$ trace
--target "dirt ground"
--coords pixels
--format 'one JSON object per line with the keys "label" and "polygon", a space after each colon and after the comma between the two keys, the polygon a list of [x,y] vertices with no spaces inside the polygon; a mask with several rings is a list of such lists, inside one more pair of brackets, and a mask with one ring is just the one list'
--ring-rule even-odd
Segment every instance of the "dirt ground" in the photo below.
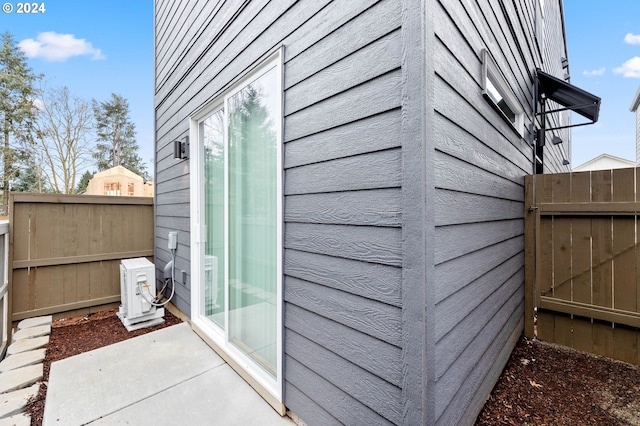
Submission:
{"label": "dirt ground", "polygon": [[636,366],[538,341],[521,338],[489,399],[476,421],[476,425],[573,425],[640,425],[640,369]]}
{"label": "dirt ground", "polygon": [[126,330],[121,321],[116,315],[117,309],[92,314],[54,321],[43,365],[44,371],[44,376],[38,395],[30,403],[26,412],[31,415],[31,426],[38,426],[42,425],[50,366],[52,362],[115,343],[180,323],[181,320],[165,310],[165,320],[163,324],[130,332]]}

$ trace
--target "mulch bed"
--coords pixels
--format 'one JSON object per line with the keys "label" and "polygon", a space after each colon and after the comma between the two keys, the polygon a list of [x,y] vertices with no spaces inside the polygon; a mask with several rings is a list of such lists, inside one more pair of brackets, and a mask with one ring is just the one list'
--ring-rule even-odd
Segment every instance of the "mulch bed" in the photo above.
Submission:
{"label": "mulch bed", "polygon": [[121,321],[116,315],[116,309],[83,316],[53,321],[50,339],[43,364],[44,373],[43,382],[40,387],[38,395],[31,400],[26,411],[31,417],[31,426],[38,426],[42,424],[50,367],[52,362],[60,360],[134,337],[183,322],[165,309],[165,323],[153,327],[145,328],[129,332],[123,325]]}
{"label": "mulch bed", "polygon": [[640,425],[640,369],[636,366],[538,341],[521,338],[489,399],[476,421],[476,425],[574,425]]}

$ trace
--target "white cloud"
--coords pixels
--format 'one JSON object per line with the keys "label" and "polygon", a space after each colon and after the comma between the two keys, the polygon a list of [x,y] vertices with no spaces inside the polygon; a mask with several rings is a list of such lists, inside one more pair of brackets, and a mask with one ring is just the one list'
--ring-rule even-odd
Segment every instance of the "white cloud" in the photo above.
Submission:
{"label": "white cloud", "polygon": [[624,41],[625,43],[630,44],[640,44],[640,35],[635,35],[631,33],[627,33],[625,36]]}
{"label": "white cloud", "polygon": [[604,74],[606,70],[605,66],[601,68],[589,71],[587,70],[583,71],[583,73],[582,74],[589,77],[594,76],[600,76]]}
{"label": "white cloud", "polygon": [[26,39],[18,43],[18,47],[24,52],[27,57],[34,58],[42,58],[49,61],[64,61],[73,56],[91,56],[92,60],[106,59],[100,49],[94,48],[92,44],[84,39],[78,39],[72,34],[59,34],[55,32],[44,32],[38,34],[36,40],[32,39]]}
{"label": "white cloud", "polygon": [[620,67],[614,69],[613,71],[617,74],[621,74],[625,77],[634,78],[640,78],[640,57],[636,56],[628,60]]}
{"label": "white cloud", "polygon": [[33,104],[36,109],[41,110],[44,108],[45,104],[45,102],[40,98],[36,98],[33,100]]}

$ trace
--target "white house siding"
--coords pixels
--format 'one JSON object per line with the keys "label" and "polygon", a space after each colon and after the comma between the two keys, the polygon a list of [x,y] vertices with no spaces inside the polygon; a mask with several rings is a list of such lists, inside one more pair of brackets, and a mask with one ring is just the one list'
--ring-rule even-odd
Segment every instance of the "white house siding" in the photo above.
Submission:
{"label": "white house siding", "polygon": [[401,89],[400,6],[395,0],[217,1],[156,0],[156,185],[157,189],[156,258],[159,269],[170,259],[166,238],[169,230],[179,230],[177,268],[186,271],[186,283],[180,277],[175,304],[189,314],[189,161],[174,160],[172,141],[188,135],[188,118],[272,50],[284,45],[284,195],[285,405],[309,424],[392,424],[401,422],[401,214],[400,95]]}
{"label": "white house siding", "polygon": [[[478,413],[522,329],[524,276],[523,233],[523,176],[532,172],[531,132],[535,67],[562,78],[563,72],[560,57],[566,57],[559,1],[545,0],[545,48],[540,53],[534,36],[536,0],[503,1],[471,0],[456,1],[434,0],[431,4],[434,31],[433,122],[427,133],[427,146],[435,189],[435,211],[433,220],[434,278],[435,291],[427,309],[434,309],[427,355],[434,363],[427,385],[428,405],[434,407],[429,424],[471,424]],[[494,110],[482,95],[482,51],[485,47],[490,51],[525,113],[525,134],[523,138]],[[562,133],[565,143],[559,146],[546,145],[545,171],[569,170],[561,161],[568,156],[568,134]],[[547,119],[547,128],[562,125],[558,113]]]}

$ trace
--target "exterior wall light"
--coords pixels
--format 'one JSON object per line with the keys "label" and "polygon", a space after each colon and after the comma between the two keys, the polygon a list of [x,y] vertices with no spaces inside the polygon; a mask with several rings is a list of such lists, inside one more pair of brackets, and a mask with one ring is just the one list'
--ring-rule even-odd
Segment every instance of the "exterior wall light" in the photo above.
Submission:
{"label": "exterior wall light", "polygon": [[185,136],[182,140],[174,140],[174,158],[182,160],[189,158],[189,136]]}

